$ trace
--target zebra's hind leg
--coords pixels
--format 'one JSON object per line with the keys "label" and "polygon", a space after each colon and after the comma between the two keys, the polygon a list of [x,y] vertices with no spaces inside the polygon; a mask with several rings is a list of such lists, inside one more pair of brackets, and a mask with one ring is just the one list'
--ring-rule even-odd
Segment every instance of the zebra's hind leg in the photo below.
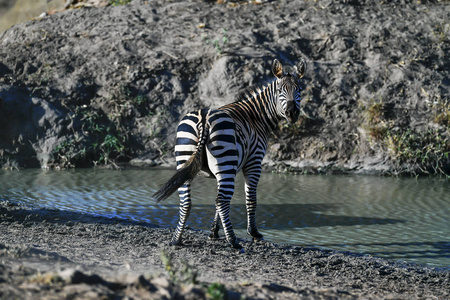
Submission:
{"label": "zebra's hind leg", "polygon": [[220,216],[218,211],[216,208],[215,216],[213,221],[211,225],[211,233],[209,237],[211,239],[217,239],[219,238],[219,234],[218,233],[220,229]]}
{"label": "zebra's hind leg", "polygon": [[257,203],[255,198],[254,202],[253,200],[246,200],[247,216],[247,222],[248,224],[247,229],[247,233],[252,236],[255,241],[259,241],[264,239],[262,234],[258,231],[256,224],[255,215],[256,207]]}
{"label": "zebra's hind leg", "polygon": [[217,201],[216,205],[218,210],[219,210],[220,219],[221,219],[227,241],[232,247],[238,249],[242,249],[242,247],[239,243],[236,237],[229,218],[230,202],[231,199],[229,200],[222,199]]}
{"label": "zebra's hind leg", "polygon": [[218,195],[216,201],[216,209],[220,217],[227,241],[232,247],[238,249],[242,249],[242,246],[238,242],[231,224],[231,221],[229,217],[231,199],[234,192],[234,188],[235,172],[233,177],[218,179]]}
{"label": "zebra's hind leg", "polygon": [[247,217],[247,230],[248,234],[252,236],[255,241],[263,240],[263,236],[257,229],[255,217],[256,213],[257,201],[256,192],[261,172],[260,164],[256,164],[249,168],[244,168],[245,184],[246,201]]}
{"label": "zebra's hind leg", "polygon": [[191,182],[189,181],[179,188],[178,191],[180,200],[179,217],[179,222],[174,234],[172,240],[170,244],[173,245],[183,245],[182,240],[182,235],[186,225],[186,222],[189,216],[192,205],[190,191],[191,193]]}

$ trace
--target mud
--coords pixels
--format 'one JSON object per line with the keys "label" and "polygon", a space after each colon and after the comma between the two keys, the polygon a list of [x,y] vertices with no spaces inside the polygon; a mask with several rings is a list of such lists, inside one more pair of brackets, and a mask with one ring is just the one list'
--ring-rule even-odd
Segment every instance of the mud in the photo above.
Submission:
{"label": "mud", "polygon": [[[379,258],[287,245],[278,245],[267,241],[255,243],[242,236],[243,254],[229,247],[223,239],[210,241],[206,232],[187,230],[183,247],[167,246],[171,236],[171,230],[125,220],[113,219],[57,210],[35,209],[0,201],[0,298],[42,299],[70,298],[75,299],[124,299],[128,297],[135,299],[155,298],[160,299],[205,299],[211,296],[215,287],[231,299],[240,299],[243,295],[249,299],[370,299],[390,298],[401,299],[448,299],[450,288],[450,272],[390,262]],[[222,284],[225,288],[217,288],[217,283]]]}

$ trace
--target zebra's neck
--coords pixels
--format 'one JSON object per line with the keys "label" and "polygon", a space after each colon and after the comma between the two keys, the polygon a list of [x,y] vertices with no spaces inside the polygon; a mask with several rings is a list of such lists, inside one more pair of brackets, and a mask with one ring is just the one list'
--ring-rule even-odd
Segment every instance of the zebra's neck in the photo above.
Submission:
{"label": "zebra's neck", "polygon": [[276,80],[275,80],[261,88],[252,88],[247,90],[241,94],[236,102],[224,106],[218,109],[225,110],[233,119],[240,121],[244,124],[249,122],[253,124],[256,129],[262,134],[266,136],[275,129],[281,118],[277,111],[277,93]]}

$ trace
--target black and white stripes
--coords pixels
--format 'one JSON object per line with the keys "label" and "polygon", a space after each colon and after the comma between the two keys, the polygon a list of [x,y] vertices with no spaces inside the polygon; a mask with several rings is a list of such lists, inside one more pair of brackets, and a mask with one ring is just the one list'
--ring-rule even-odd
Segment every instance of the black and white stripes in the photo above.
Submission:
{"label": "black and white stripes", "polygon": [[216,214],[211,227],[211,238],[217,238],[221,221],[228,243],[234,247],[239,248],[229,217],[230,207],[230,202],[234,192],[236,173],[242,169],[245,179],[245,188],[248,226],[247,232],[256,239],[264,238],[258,231],[255,220],[256,204],[256,191],[261,172],[261,163],[267,148],[267,141],[270,133],[282,119],[286,119],[290,122],[295,122],[299,115],[300,109],[299,105],[301,100],[299,80],[305,73],[306,65],[303,59],[293,74],[283,74],[282,65],[278,60],[273,60],[272,71],[276,78],[272,82],[261,88],[247,90],[239,96],[237,101],[217,109],[205,109],[187,114],[181,121],[177,129],[177,139],[175,149],[177,165],[177,172],[154,196],[158,202],[166,198],[177,189],[180,197],[180,219],[171,243],[177,245],[181,244],[182,236],[191,208],[191,181],[198,172],[217,178]]}

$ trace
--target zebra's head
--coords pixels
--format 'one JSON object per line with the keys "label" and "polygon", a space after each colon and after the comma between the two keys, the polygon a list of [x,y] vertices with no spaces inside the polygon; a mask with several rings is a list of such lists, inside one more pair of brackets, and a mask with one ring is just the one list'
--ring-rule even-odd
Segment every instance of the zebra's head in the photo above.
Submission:
{"label": "zebra's head", "polygon": [[300,113],[300,105],[301,97],[300,93],[301,89],[299,80],[304,76],[306,70],[306,63],[303,58],[298,65],[294,67],[294,72],[291,74],[287,73],[283,73],[283,68],[281,63],[276,58],[272,65],[272,71],[276,78],[277,111],[279,115],[291,123],[295,123],[297,120]]}

